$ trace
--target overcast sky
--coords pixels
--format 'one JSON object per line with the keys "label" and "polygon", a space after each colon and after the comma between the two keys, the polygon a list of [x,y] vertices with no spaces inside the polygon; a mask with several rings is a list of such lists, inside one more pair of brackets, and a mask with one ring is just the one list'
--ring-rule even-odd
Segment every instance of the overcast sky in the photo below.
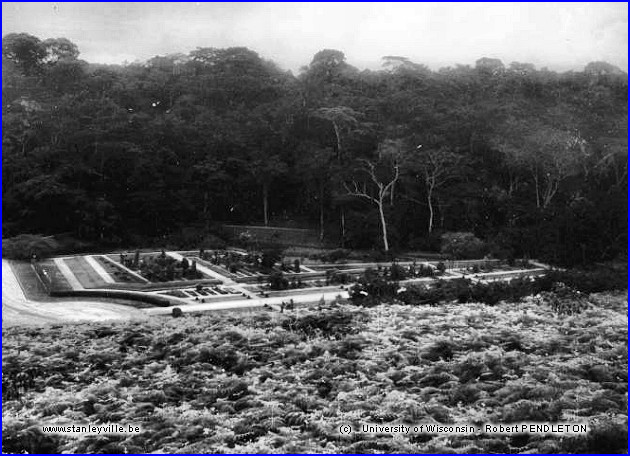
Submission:
{"label": "overcast sky", "polygon": [[502,59],[506,65],[513,61],[534,63],[538,68],[546,66],[553,70],[581,69],[590,61],[604,60],[628,71],[628,3],[325,3],[64,3],[2,2],[2,33],[27,32],[40,38],[65,37],[78,44],[83,59],[91,62],[114,63],[131,62],[169,53],[188,52],[198,47],[245,46],[295,72],[302,66],[308,64],[315,53],[325,47],[344,51],[349,63],[360,68],[379,69],[382,55],[401,55],[434,68],[458,64],[472,64],[482,56]]}

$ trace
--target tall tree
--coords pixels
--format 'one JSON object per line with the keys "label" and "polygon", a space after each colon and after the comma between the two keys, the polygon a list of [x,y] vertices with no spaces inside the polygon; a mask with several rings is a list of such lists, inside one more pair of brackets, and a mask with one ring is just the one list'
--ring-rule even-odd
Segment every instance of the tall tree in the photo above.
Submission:
{"label": "tall tree", "polygon": [[385,215],[385,210],[386,200],[400,176],[400,166],[398,161],[400,157],[396,156],[390,156],[386,157],[381,157],[380,160],[358,159],[359,166],[356,170],[357,178],[353,178],[348,182],[344,181],[343,185],[349,195],[364,199],[375,205],[378,210],[380,224],[382,232],[383,247],[385,252],[389,251],[389,244],[387,226],[387,221]]}
{"label": "tall tree", "polygon": [[40,68],[43,60],[46,55],[46,49],[39,38],[26,33],[12,33],[3,36],[2,43],[2,52],[3,58],[15,64],[22,71],[24,75],[29,76],[34,75]]}
{"label": "tall tree", "polygon": [[537,121],[520,121],[513,119],[508,119],[496,144],[513,166],[524,166],[529,172],[533,181],[535,195],[536,207],[541,208],[547,208],[558,191],[562,182],[569,177],[579,172],[581,162],[586,154],[586,142],[578,131],[541,123]]}
{"label": "tall tree", "polygon": [[251,165],[250,170],[262,190],[263,215],[264,225],[269,226],[269,196],[270,188],[275,179],[286,173],[288,168],[278,155],[272,155],[250,161]]}
{"label": "tall tree", "polygon": [[447,146],[443,146],[438,148],[426,147],[420,144],[416,146],[414,151],[409,154],[409,165],[410,169],[414,174],[423,184],[426,194],[426,201],[429,212],[428,224],[427,228],[429,234],[432,233],[434,226],[436,193],[456,175],[457,166],[460,161],[460,156],[455,153]]}

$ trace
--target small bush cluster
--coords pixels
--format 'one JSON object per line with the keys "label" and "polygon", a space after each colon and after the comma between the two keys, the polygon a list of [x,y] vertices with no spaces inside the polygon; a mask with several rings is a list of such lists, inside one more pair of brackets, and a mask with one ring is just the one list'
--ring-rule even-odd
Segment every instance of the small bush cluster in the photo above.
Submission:
{"label": "small bush cluster", "polygon": [[[256,271],[267,275],[278,270],[275,264],[280,263],[280,270],[287,272],[293,272],[296,265],[290,266],[283,263],[283,251],[275,248],[263,250],[261,253],[252,251],[246,254],[242,254],[232,251],[219,250],[207,251],[204,249],[200,249],[199,256],[202,260],[206,261],[213,265],[221,266],[232,274],[242,272],[253,276]],[[297,267],[299,270],[299,261]]]}
{"label": "small bush cluster", "polygon": [[583,293],[594,293],[606,291],[623,290],[627,289],[627,269],[623,268],[619,269],[608,267],[600,267],[592,270],[566,270],[562,271],[558,270],[551,271],[547,276],[548,280],[555,283],[563,283],[572,288]]}
{"label": "small bush cluster", "polygon": [[60,245],[55,239],[50,236],[45,237],[43,236],[27,234],[24,234],[2,240],[2,258],[18,260],[30,260],[35,254],[37,258],[45,258],[53,255],[59,251]]}
{"label": "small bush cluster", "polygon": [[153,282],[161,282],[185,279],[193,280],[202,278],[203,276],[196,268],[196,261],[189,262],[185,257],[181,262],[164,254],[164,252],[156,257],[151,256],[143,259],[139,265],[141,275]]}
{"label": "small bush cluster", "polygon": [[320,314],[309,314],[297,317],[293,316],[283,322],[282,326],[285,330],[300,332],[308,336],[319,335],[338,338],[359,332],[362,327],[361,323],[363,316],[348,311],[338,310],[334,310],[324,312]]}
{"label": "small bush cluster", "polygon": [[270,290],[286,290],[289,286],[289,281],[284,275],[281,271],[277,271],[270,274],[268,279],[269,283]]}
{"label": "small bush cluster", "polygon": [[350,274],[341,271],[334,269],[336,270],[326,270],[326,285],[344,285],[350,282],[351,278]]}
{"label": "small bush cluster", "polygon": [[544,291],[536,296],[536,300],[540,305],[544,304],[549,305],[558,315],[570,315],[577,314],[588,308],[589,304],[589,296],[559,281],[553,285],[552,291]]}
{"label": "small bush cluster", "polygon": [[441,252],[453,259],[471,259],[480,258],[486,255],[489,251],[489,246],[484,242],[476,237],[473,233],[467,232],[452,232],[443,234],[442,237]]}
{"label": "small bush cluster", "polygon": [[324,263],[335,263],[347,259],[351,251],[342,249],[337,249],[327,254],[321,255],[320,259]]}
{"label": "small bush cluster", "polygon": [[381,302],[394,298],[399,290],[398,283],[393,281],[388,280],[383,272],[376,271],[372,269],[367,269],[356,284],[350,288],[350,300],[357,305],[370,306],[377,305]]}

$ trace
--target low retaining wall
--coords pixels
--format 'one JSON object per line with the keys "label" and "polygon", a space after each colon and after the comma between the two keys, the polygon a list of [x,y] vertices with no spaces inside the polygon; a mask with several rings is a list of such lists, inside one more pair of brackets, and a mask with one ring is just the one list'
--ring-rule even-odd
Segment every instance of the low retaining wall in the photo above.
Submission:
{"label": "low retaining wall", "polygon": [[[283,277],[288,280],[297,279],[309,280],[314,279],[326,279],[326,271],[321,272],[303,273],[289,273],[283,272]],[[250,284],[259,282],[259,277],[265,284],[268,280],[269,275],[258,276],[244,277],[233,279],[238,283]]]}
{"label": "low retaining wall", "polygon": [[175,300],[171,300],[166,297],[138,292],[125,291],[121,290],[108,290],[93,289],[89,290],[74,290],[52,291],[49,294],[54,297],[92,297],[114,299],[124,299],[143,302],[155,305],[155,306],[164,307],[181,304]]}
{"label": "low retaining wall", "polygon": [[223,282],[217,279],[198,279],[196,280],[162,282],[160,282],[145,284],[132,284],[122,283],[108,284],[99,288],[102,289],[110,289],[113,291],[117,290],[128,291],[155,291],[166,290],[174,288],[195,288],[199,283],[203,286],[221,285]]}

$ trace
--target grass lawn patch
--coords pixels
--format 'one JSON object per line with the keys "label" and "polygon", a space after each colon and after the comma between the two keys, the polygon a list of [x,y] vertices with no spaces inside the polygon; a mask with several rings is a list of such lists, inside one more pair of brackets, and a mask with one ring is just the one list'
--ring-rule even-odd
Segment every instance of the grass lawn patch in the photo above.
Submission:
{"label": "grass lawn patch", "polygon": [[102,287],[106,284],[102,278],[83,257],[77,256],[79,257],[70,257],[63,260],[71,270],[83,287],[87,289],[92,288],[98,288]]}
{"label": "grass lawn patch", "polygon": [[[16,261],[11,261],[11,267],[27,299],[37,301],[49,300],[48,291],[33,268],[30,262]],[[58,274],[66,284],[69,291],[71,288],[60,273]],[[48,268],[57,268],[51,261]],[[52,269],[47,269],[48,271],[52,271]]]}

